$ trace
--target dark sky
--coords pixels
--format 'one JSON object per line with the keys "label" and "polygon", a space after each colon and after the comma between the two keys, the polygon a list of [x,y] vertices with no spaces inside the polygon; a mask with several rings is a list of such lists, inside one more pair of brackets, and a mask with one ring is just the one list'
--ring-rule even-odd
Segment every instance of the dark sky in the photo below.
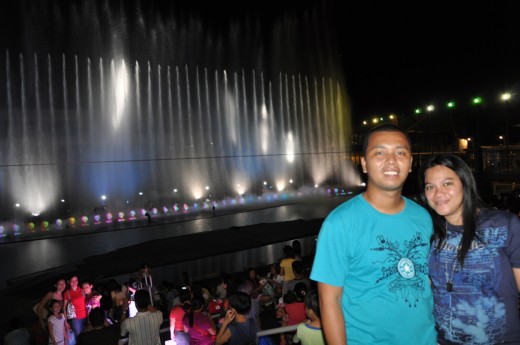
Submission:
{"label": "dark sky", "polygon": [[494,93],[513,88],[520,80],[520,23],[513,1],[449,1],[420,1],[416,2],[376,1],[336,1],[337,10],[335,18],[348,90],[352,103],[354,119],[384,112],[411,112],[415,107],[434,102],[440,103],[452,98],[464,103],[475,94],[495,97]]}
{"label": "dark sky", "polygon": [[[172,5],[188,13],[195,12],[214,27],[226,27],[229,21],[256,13],[264,23],[275,23],[287,13],[305,13],[305,9],[326,5],[328,13],[323,17],[334,28],[332,36],[336,36],[343,69],[339,73],[343,74],[351,101],[354,119],[367,117],[373,114],[396,112],[401,113],[411,112],[416,106],[423,106],[431,102],[443,102],[452,97],[462,102],[477,94],[487,96],[508,89],[514,90],[520,80],[520,22],[514,1],[417,1],[413,2],[361,0],[265,0],[261,2],[246,2],[197,0],[183,1],[157,0],[152,2],[160,14],[165,4]],[[15,43],[20,42],[9,21],[21,21],[9,8],[17,8],[18,0],[2,1],[0,27],[3,38]],[[276,70],[278,66],[272,66],[274,60],[266,64]],[[302,28],[305,35],[310,28]],[[300,55],[299,59],[304,60],[306,56]],[[288,66],[280,66],[284,71]],[[124,4],[134,3],[129,0]]]}

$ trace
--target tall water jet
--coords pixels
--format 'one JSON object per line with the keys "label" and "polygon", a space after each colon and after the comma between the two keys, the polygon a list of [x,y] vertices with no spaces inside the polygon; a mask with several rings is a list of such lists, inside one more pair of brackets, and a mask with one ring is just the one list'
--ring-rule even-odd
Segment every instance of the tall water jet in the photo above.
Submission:
{"label": "tall water jet", "polygon": [[[36,37],[40,26],[45,34],[16,47],[2,41],[5,51],[0,62],[6,68],[0,75],[0,116],[4,119],[0,139],[0,177],[1,203],[0,220],[12,218],[14,206],[18,202],[26,214],[41,212],[63,217],[63,208],[89,213],[101,204],[109,209],[124,205],[147,208],[171,203],[175,189],[175,200],[189,202],[247,194],[261,194],[268,185],[281,191],[317,185],[357,185],[360,181],[349,158],[349,109],[339,61],[335,58],[333,42],[328,46],[309,28],[320,27],[324,32],[330,29],[319,14],[327,9],[319,7],[299,12],[284,12],[270,19],[271,26],[258,21],[253,31],[250,23],[239,18],[231,20],[228,30],[212,25],[193,9],[192,15],[179,18],[181,12],[173,4],[163,9],[163,16],[151,20],[145,15],[150,8],[147,3],[138,1],[132,6],[113,7],[110,1],[59,4],[51,0],[53,11],[37,10],[46,3],[22,1],[24,6],[33,8],[30,15],[34,27],[21,29]],[[62,35],[68,13],[74,13],[65,44],[58,44],[51,37]],[[82,30],[91,23],[93,38]],[[279,35],[280,29],[297,34],[287,36]]]}

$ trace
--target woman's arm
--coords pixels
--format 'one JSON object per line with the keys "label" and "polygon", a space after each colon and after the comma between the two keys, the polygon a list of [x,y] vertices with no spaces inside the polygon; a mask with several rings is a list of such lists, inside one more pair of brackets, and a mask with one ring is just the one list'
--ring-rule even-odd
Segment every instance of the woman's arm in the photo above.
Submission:
{"label": "woman's arm", "polygon": [[170,316],[170,334],[171,340],[174,340],[175,342],[175,324],[176,318],[171,318]]}
{"label": "woman's arm", "polygon": [[43,328],[45,328],[45,320],[41,318],[43,310],[50,300],[52,296],[52,292],[48,292],[40,301],[37,308],[38,317]]}
{"label": "woman's arm", "polygon": [[517,285],[517,289],[519,290],[520,293],[520,268],[513,268],[513,271],[515,279]]}

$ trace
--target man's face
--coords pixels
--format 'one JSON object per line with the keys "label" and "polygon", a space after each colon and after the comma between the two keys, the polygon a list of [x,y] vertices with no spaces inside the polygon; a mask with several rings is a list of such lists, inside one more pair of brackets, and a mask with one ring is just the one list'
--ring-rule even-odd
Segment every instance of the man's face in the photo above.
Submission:
{"label": "man's face", "polygon": [[403,133],[396,131],[381,131],[372,133],[369,138],[365,156],[361,160],[363,170],[368,176],[368,184],[369,188],[374,188],[381,191],[400,191],[411,169],[412,158],[408,141],[406,137]]}

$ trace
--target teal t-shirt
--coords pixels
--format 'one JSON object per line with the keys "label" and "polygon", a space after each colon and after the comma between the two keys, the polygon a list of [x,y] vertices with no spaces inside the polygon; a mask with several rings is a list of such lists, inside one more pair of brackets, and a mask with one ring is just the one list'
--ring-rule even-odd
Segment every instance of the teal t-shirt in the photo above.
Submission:
{"label": "teal t-shirt", "polygon": [[339,206],[328,215],[323,224],[318,238],[317,249],[311,275],[313,280],[335,286],[343,287],[342,308],[345,319],[348,345],[383,344],[387,345],[410,344],[431,345],[436,344],[436,333],[434,325],[432,293],[428,276],[428,264],[429,242],[432,231],[432,221],[427,211],[411,200],[405,198],[405,207],[400,213],[391,215],[383,214],[372,207],[361,194]]}

